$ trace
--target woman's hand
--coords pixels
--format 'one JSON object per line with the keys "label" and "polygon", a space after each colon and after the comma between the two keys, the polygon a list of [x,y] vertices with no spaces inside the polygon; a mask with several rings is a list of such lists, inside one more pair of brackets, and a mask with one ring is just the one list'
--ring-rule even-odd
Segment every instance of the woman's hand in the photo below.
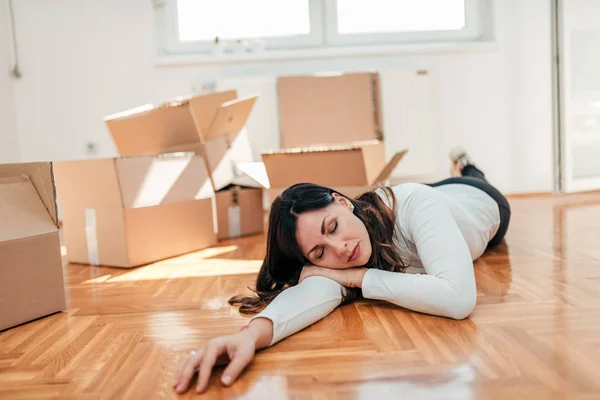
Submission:
{"label": "woman's hand", "polygon": [[196,371],[198,371],[198,379],[196,389],[200,393],[206,390],[212,370],[214,366],[228,365],[222,376],[222,383],[227,386],[231,385],[246,366],[250,363],[254,356],[255,352],[255,341],[251,334],[246,331],[242,331],[236,334],[218,337],[210,340],[205,347],[189,353],[181,362],[175,376],[174,387],[178,394],[184,393],[187,389]]}
{"label": "woman's hand", "polygon": [[357,267],[345,269],[334,269],[318,267],[313,265],[305,265],[302,271],[299,279],[299,283],[310,276],[322,276],[333,280],[346,287],[353,288],[361,288],[363,279],[365,274],[368,269],[367,268]]}
{"label": "woman's hand", "polygon": [[185,393],[195,373],[199,374],[196,390],[201,393],[206,390],[212,370],[215,365],[228,365],[222,376],[222,383],[228,387],[235,381],[246,366],[251,362],[257,349],[265,348],[271,343],[273,332],[273,322],[266,318],[255,318],[238,333],[231,335],[218,337],[209,341],[204,348],[189,353],[181,362],[176,373],[173,386],[178,393]]}

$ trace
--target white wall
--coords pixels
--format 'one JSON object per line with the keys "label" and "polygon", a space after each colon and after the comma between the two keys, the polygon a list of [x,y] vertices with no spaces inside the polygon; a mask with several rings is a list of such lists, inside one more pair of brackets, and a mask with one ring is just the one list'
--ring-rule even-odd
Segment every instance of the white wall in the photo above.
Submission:
{"label": "white wall", "polygon": [[[111,156],[117,154],[102,120],[103,116],[134,106],[188,93],[205,82],[218,81],[218,87],[238,86],[242,93],[260,90],[263,96],[248,125],[254,152],[279,146],[274,74],[308,73],[317,70],[362,70],[374,67],[382,71],[382,84],[385,133],[390,151],[411,143],[411,157],[397,169],[397,174],[444,176],[447,172],[446,152],[458,142],[467,148],[492,181],[502,190],[508,193],[550,191],[552,187],[552,169],[550,8],[548,0],[493,0],[497,45],[496,50],[476,53],[354,57],[320,60],[164,67],[155,67],[154,12],[150,0],[14,0],[23,75],[14,87],[20,153],[22,160],[68,159],[85,157],[87,141],[97,143],[99,156]],[[398,73],[408,68],[428,70],[427,96],[432,114],[428,136],[422,137],[398,129],[403,122],[392,115],[401,105],[398,95],[406,97]],[[6,102],[3,90],[0,97]]]}
{"label": "white wall", "polygon": [[10,73],[10,70],[12,65],[11,60],[9,26],[8,10],[4,1],[0,6],[0,163],[13,162],[19,161],[20,156],[16,123],[13,83]]}

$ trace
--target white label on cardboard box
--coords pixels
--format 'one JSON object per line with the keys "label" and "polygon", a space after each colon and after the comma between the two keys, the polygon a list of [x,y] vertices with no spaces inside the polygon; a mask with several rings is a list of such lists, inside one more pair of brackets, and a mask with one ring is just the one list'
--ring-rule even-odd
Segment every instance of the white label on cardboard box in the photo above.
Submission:
{"label": "white label on cardboard box", "polygon": [[230,206],[228,209],[229,231],[229,236],[232,238],[236,238],[240,237],[241,233],[240,206]]}
{"label": "white label on cardboard box", "polygon": [[97,239],[97,225],[96,214],[95,209],[87,208],[85,211],[85,220],[86,238],[88,253],[88,260],[90,265],[99,265],[99,259]]}

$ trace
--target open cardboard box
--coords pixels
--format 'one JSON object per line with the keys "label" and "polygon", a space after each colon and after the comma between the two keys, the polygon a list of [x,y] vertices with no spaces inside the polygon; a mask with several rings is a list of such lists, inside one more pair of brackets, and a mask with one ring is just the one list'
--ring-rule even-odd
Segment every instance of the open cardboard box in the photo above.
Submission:
{"label": "open cardboard box", "polygon": [[374,72],[344,73],[336,72],[303,76],[290,76],[278,78],[278,88],[281,130],[281,143],[283,150],[262,153],[263,169],[247,164],[239,166],[248,174],[268,181],[269,195],[271,200],[284,189],[296,183],[309,182],[333,188],[348,196],[353,197],[387,182],[393,170],[405,155],[407,150],[398,151],[386,165],[385,144],[383,140],[379,73]]}
{"label": "open cardboard box", "polygon": [[51,163],[29,163],[25,164],[10,164],[0,165],[0,331],[37,318],[61,311],[66,308],[57,212],[53,175]]}
{"label": "open cardboard box", "polygon": [[346,144],[359,141],[383,139],[379,74],[375,72],[343,73],[338,72],[301,76],[287,76],[278,78],[278,93],[282,148],[301,148],[318,145]]}
{"label": "open cardboard box", "polygon": [[345,195],[352,197],[370,190],[379,185],[385,184],[394,169],[409,150],[402,150],[396,153],[389,162],[385,162],[385,144],[381,141],[365,141],[347,145],[315,147],[303,149],[291,149],[267,152],[262,154],[263,163],[255,163],[239,164],[239,168],[269,190],[271,200],[286,188],[294,184],[306,182],[326,186],[336,190]]}
{"label": "open cardboard box", "polygon": [[70,262],[121,267],[133,267],[209,247],[216,242],[213,219],[212,199],[203,197],[211,196],[212,191],[202,156],[192,153],[176,153],[171,155],[128,157],[59,162],[55,163],[56,183],[63,213],[64,239],[67,249],[67,257]]}
{"label": "open cardboard box", "polygon": [[237,192],[233,194],[234,188],[241,186],[259,187],[254,182],[239,174],[235,164],[254,161],[245,125],[258,96],[238,98],[236,90],[196,96],[170,100],[158,106],[148,105],[139,107],[106,117],[105,121],[120,155],[124,156],[143,155],[155,155],[173,152],[195,152],[202,155],[212,188],[216,194],[215,217],[220,238],[234,237],[263,232],[262,224],[257,224],[256,212],[262,214],[262,207],[258,208],[255,201],[250,199],[257,198],[259,189],[254,189],[252,196],[249,189],[243,191],[244,195],[239,197]]}

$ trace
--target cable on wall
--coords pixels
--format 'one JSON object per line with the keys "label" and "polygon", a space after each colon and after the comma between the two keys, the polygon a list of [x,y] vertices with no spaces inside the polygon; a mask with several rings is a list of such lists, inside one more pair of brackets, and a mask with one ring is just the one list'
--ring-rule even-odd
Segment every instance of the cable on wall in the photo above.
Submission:
{"label": "cable on wall", "polygon": [[19,80],[22,76],[20,69],[19,63],[17,42],[15,20],[14,15],[13,2],[12,0],[8,0],[9,23],[10,27],[10,33],[12,41],[12,47],[14,64],[10,72],[12,77]]}

